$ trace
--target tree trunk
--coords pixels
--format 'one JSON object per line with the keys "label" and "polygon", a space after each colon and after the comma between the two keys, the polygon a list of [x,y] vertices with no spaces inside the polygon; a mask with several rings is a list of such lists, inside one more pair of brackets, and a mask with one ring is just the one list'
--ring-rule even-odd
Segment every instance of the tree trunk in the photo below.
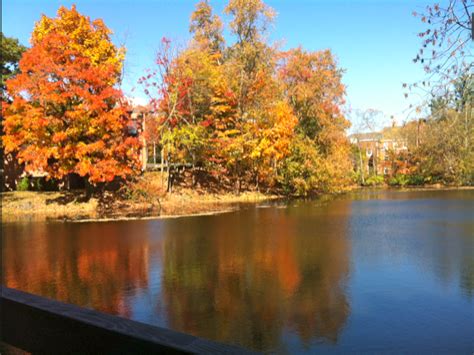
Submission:
{"label": "tree trunk", "polygon": [[361,149],[359,145],[358,149],[359,147],[359,156],[360,166],[361,180],[363,185],[365,184],[364,173],[363,161],[362,156]]}
{"label": "tree trunk", "polygon": [[169,168],[168,169],[168,178],[167,191],[168,193],[172,193],[173,177],[173,172],[172,174]]}
{"label": "tree trunk", "polygon": [[89,201],[92,196],[93,190],[93,185],[91,184],[90,183],[87,177],[86,176],[85,185],[85,195],[86,201]]}
{"label": "tree trunk", "polygon": [[192,166],[191,170],[192,182],[192,187],[195,187],[196,183],[195,172],[195,165],[196,167],[195,160],[195,155],[193,152],[192,157]]}
{"label": "tree trunk", "polygon": [[160,154],[160,158],[161,158],[160,162],[161,178],[161,183],[162,189],[164,186],[164,151],[163,147],[161,147]]}
{"label": "tree trunk", "polygon": [[166,163],[167,179],[167,191],[170,192],[171,188],[171,177],[172,179],[171,172],[170,159],[170,155],[168,151]]}
{"label": "tree trunk", "polygon": [[469,103],[465,109],[465,145],[466,151],[469,147],[469,127],[468,112],[472,111],[471,110],[470,105]]}
{"label": "tree trunk", "polygon": [[377,163],[378,145],[376,141],[375,148],[372,154],[373,154],[374,173],[376,177],[378,174]]}

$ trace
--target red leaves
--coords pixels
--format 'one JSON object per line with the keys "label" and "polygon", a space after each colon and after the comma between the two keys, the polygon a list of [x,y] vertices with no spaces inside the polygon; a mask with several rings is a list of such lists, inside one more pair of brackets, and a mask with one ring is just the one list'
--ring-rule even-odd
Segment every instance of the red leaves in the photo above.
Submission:
{"label": "red leaves", "polygon": [[27,171],[43,171],[56,178],[61,178],[70,173],[77,173],[88,178],[93,183],[113,180],[115,176],[125,176],[139,167],[138,153],[140,145],[137,139],[126,137],[126,127],[129,120],[122,92],[113,87],[117,79],[115,66],[106,58],[101,62],[93,62],[80,46],[80,42],[75,45],[70,44],[77,39],[62,33],[51,32],[42,36],[24,55],[20,62],[20,74],[15,78],[7,82],[7,89],[14,102],[4,110],[5,132],[4,142],[8,151],[16,151],[20,160],[24,162]]}

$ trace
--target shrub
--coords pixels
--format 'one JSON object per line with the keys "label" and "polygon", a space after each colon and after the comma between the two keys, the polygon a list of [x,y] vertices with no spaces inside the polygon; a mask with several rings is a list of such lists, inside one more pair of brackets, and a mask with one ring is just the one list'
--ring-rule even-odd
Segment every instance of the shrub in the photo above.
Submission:
{"label": "shrub", "polygon": [[161,173],[147,173],[135,179],[122,187],[120,191],[123,198],[137,202],[144,202],[153,203],[157,201],[160,197],[164,196],[165,192],[165,188],[161,187]]}
{"label": "shrub", "polygon": [[371,175],[373,176],[369,176],[365,181],[365,186],[376,186],[383,185],[385,181],[384,182],[384,177],[380,175]]}
{"label": "shrub", "polygon": [[290,195],[305,196],[312,192],[325,190],[325,171],[322,158],[315,145],[306,137],[297,136],[290,146],[290,154],[284,160],[279,169],[279,181],[285,193]]}
{"label": "shrub", "polygon": [[421,175],[409,175],[409,185],[422,185],[426,182],[424,177]]}
{"label": "shrub", "polygon": [[27,191],[29,188],[29,178],[25,176],[18,182],[17,187],[17,191]]}
{"label": "shrub", "polygon": [[409,176],[408,176],[404,174],[398,174],[394,176],[389,180],[389,185],[394,186],[405,186],[409,184],[410,180]]}

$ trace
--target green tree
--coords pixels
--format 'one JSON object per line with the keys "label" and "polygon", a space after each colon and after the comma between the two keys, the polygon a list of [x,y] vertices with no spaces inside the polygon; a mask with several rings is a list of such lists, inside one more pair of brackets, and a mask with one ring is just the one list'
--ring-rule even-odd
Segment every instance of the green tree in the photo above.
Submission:
{"label": "green tree", "polygon": [[4,99],[5,91],[5,81],[17,74],[19,70],[18,67],[19,60],[21,59],[22,54],[26,51],[26,47],[19,43],[18,39],[13,38],[4,36],[3,32],[0,32],[1,37],[0,48],[0,59],[1,71],[0,86],[2,97]]}

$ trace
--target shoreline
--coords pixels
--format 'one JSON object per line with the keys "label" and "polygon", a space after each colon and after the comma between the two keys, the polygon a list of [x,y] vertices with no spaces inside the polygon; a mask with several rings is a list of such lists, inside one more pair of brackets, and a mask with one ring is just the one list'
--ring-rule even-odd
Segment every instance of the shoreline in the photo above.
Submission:
{"label": "shoreline", "polygon": [[421,185],[419,186],[415,185],[399,186],[381,185],[376,186],[357,186],[353,187],[353,191],[368,190],[378,190],[397,191],[401,191],[405,190],[410,191],[440,191],[461,190],[474,190],[474,186],[467,186],[469,185],[464,186],[434,185]]}
{"label": "shoreline", "polygon": [[101,205],[96,197],[86,201],[80,201],[80,195],[76,195],[74,199],[68,202],[68,194],[57,192],[5,192],[1,194],[2,200],[2,223],[41,222],[71,222],[76,223],[163,219],[227,213],[237,210],[241,204],[253,204],[281,199],[285,196],[252,192],[245,192],[239,195],[229,193],[211,194],[199,194],[188,190],[184,190],[177,193],[170,194],[159,200],[159,204],[146,202],[138,202],[123,200],[118,200],[106,205]]}
{"label": "shoreline", "polygon": [[[199,216],[206,216],[233,212],[239,209],[241,204],[254,204],[285,199],[289,196],[270,194],[265,194],[258,192],[244,192],[239,195],[228,193],[198,193],[189,189],[184,189],[179,192],[166,195],[160,201],[158,209],[156,204],[119,200],[108,206],[101,206],[97,198],[92,198],[87,201],[81,201],[77,193],[75,199],[68,201],[68,193],[54,192],[5,192],[1,193],[2,203],[2,223],[43,222],[68,222],[77,223],[146,220],[153,220]],[[474,190],[474,186],[406,186],[402,187],[386,186],[353,186],[350,190],[342,194],[363,191],[429,191]],[[109,208],[106,213],[99,211]],[[320,196],[330,195],[332,194],[321,194]]]}
{"label": "shoreline", "polygon": [[219,214],[230,213],[238,210],[238,208],[234,208],[230,209],[217,210],[208,212],[200,212],[189,214],[165,215],[140,216],[133,217],[133,216],[126,217],[106,218],[79,219],[77,220],[65,220],[65,222],[76,223],[104,222],[129,221],[151,220],[172,219],[182,218],[189,217],[206,216],[210,216]]}

